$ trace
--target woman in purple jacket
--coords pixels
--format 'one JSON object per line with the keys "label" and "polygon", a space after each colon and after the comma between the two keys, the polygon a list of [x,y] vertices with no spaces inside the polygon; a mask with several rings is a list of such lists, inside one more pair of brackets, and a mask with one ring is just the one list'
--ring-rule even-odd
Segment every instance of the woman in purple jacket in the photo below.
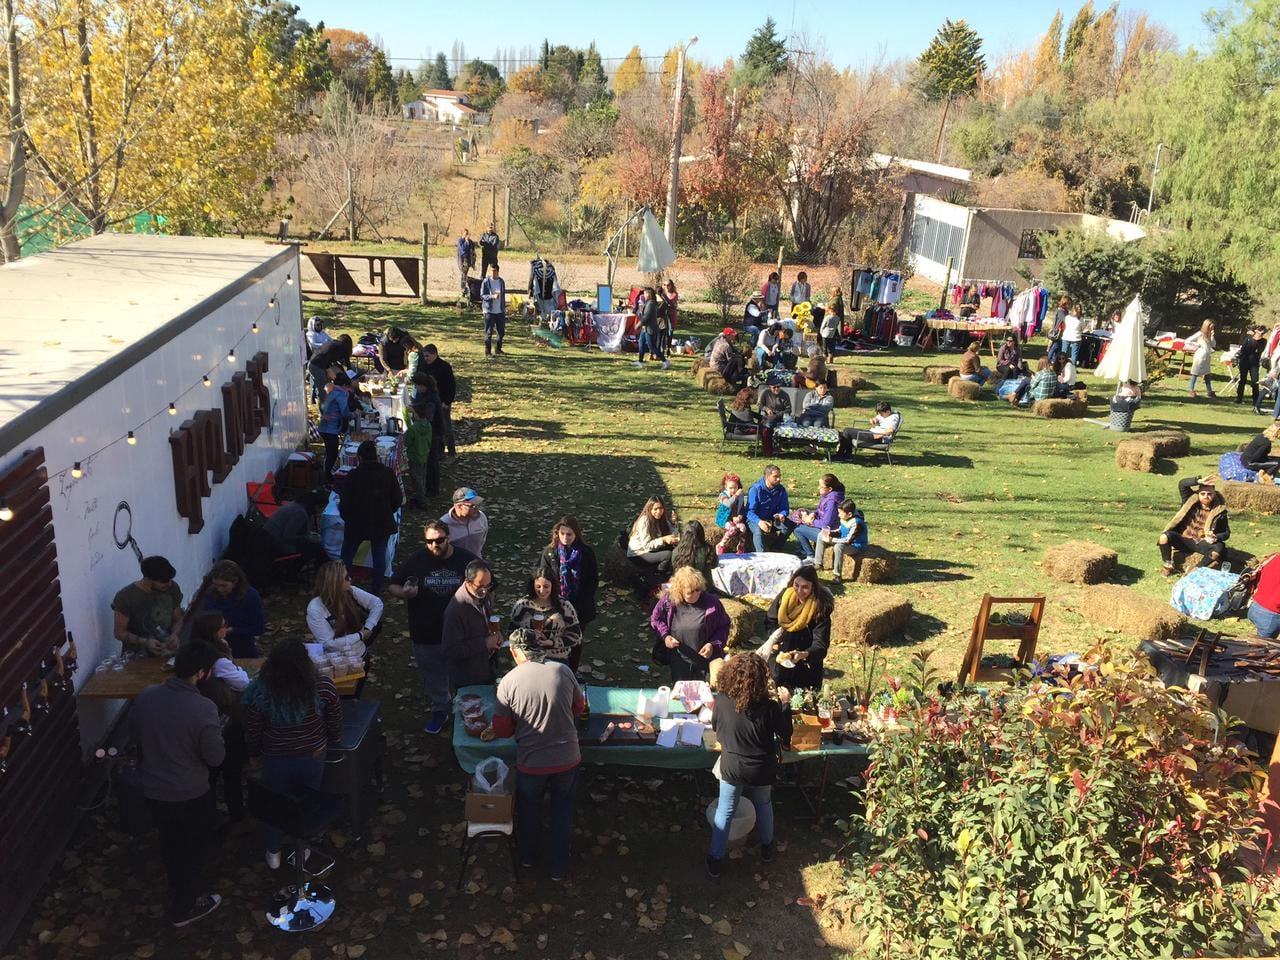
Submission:
{"label": "woman in purple jacket", "polygon": [[672,684],[681,680],[708,680],[711,660],[722,658],[729,631],[730,621],[719,599],[709,592],[704,575],[692,567],[681,567],[671,576],[667,590],[655,607],[650,621],[656,636],[653,654],[656,662],[670,666]]}
{"label": "woman in purple jacket", "polygon": [[818,538],[821,530],[825,528],[837,532],[839,528],[838,505],[844,499],[845,491],[843,484],[834,474],[828,473],[821,476],[819,483],[820,501],[813,511],[796,511],[789,522],[803,555],[808,558],[814,558]]}

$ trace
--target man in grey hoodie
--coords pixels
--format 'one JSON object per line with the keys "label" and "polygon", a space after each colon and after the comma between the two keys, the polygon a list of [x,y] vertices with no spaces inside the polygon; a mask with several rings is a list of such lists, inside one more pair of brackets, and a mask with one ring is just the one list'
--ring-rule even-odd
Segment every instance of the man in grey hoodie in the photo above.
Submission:
{"label": "man in grey hoodie", "polygon": [[138,748],[141,786],[157,828],[169,884],[168,916],[175,927],[182,927],[212,912],[221,904],[221,896],[203,892],[204,870],[208,841],[215,816],[214,796],[210,780],[210,768],[222,765],[226,754],[217,706],[200,692],[197,685],[211,675],[220,652],[205,641],[190,641],[175,654],[174,676],[139,693],[130,712],[131,735]]}

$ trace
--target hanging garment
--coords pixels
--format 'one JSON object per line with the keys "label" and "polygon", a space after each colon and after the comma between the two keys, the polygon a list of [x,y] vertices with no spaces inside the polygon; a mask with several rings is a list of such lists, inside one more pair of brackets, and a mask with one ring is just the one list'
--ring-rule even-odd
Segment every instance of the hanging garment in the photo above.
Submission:
{"label": "hanging garment", "polygon": [[530,274],[528,288],[529,295],[540,300],[554,299],[557,287],[557,278],[555,266],[549,261],[542,258],[536,258],[530,261]]}

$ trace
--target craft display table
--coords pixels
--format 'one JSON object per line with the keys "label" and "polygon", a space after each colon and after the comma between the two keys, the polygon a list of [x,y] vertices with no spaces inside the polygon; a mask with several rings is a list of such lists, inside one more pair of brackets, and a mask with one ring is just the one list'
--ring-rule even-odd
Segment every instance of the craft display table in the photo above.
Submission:
{"label": "craft display table", "polygon": [[1201,642],[1198,647],[1183,640],[1144,641],[1139,648],[1148,658],[1165,685],[1182,687],[1205,695],[1209,700],[1248,727],[1266,733],[1280,733],[1280,675],[1239,665],[1241,657],[1271,656],[1280,659],[1280,642],[1260,639],[1244,640],[1220,637],[1212,645]]}
{"label": "craft display table", "polygon": [[[719,755],[718,748],[680,746],[665,748],[650,744],[584,744],[582,748],[583,763],[607,764],[679,770],[699,770],[713,767]],[[468,774],[473,774],[477,764],[485,758],[495,756],[514,768],[516,746],[514,738],[501,738],[486,742],[467,734],[462,723],[455,718],[453,733],[453,750],[460,767]],[[657,689],[588,686],[588,698],[592,714],[633,714],[642,694],[653,697]],[[783,762],[790,763],[820,758],[825,761],[836,756],[865,756],[870,752],[867,744],[846,742],[840,745],[825,743],[816,750],[783,753]],[[475,694],[482,698],[486,714],[491,720],[496,706],[496,688],[489,686],[468,686],[460,689],[459,694]]]}
{"label": "craft display table", "polygon": [[1002,337],[1011,333],[1013,329],[1011,325],[999,320],[970,320],[931,318],[925,318],[923,322],[922,337],[928,337],[928,331],[949,330],[963,331],[984,336],[992,356],[997,355],[992,337],[997,336]]}
{"label": "craft display table", "polygon": [[[78,696],[89,699],[115,699],[132,700],[145,688],[163,682],[173,676],[173,670],[165,666],[166,657],[146,656],[135,656],[126,661],[119,670],[109,667],[95,671],[78,692]],[[334,681],[340,696],[351,696],[365,673],[338,678]],[[263,658],[235,659],[234,663],[252,676],[257,673],[263,663]]]}

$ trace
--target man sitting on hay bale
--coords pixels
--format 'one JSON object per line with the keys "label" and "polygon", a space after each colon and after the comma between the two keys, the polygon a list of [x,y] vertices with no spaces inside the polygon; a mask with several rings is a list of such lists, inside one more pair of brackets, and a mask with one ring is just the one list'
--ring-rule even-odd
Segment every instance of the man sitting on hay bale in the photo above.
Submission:
{"label": "man sitting on hay bale", "polygon": [[1167,578],[1174,574],[1173,552],[1198,553],[1205,557],[1209,568],[1218,569],[1226,555],[1225,543],[1230,535],[1227,507],[1221,495],[1216,489],[1215,478],[1207,477],[1199,480],[1185,479],[1179,483],[1179,492],[1183,499],[1183,505],[1166,526],[1158,541],[1163,564],[1161,573]]}
{"label": "man sitting on hay bale", "polygon": [[747,376],[745,361],[736,346],[738,334],[734,328],[726,327],[713,343],[709,356],[709,366],[727,382],[739,390],[746,385]]}

